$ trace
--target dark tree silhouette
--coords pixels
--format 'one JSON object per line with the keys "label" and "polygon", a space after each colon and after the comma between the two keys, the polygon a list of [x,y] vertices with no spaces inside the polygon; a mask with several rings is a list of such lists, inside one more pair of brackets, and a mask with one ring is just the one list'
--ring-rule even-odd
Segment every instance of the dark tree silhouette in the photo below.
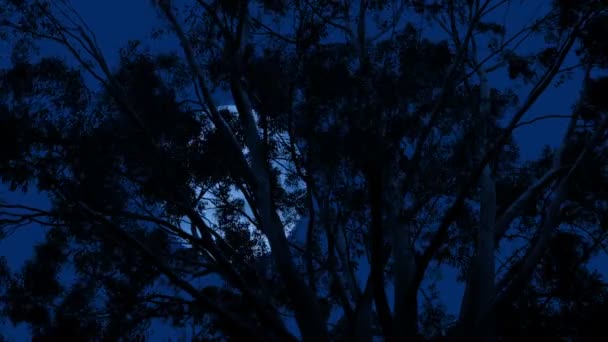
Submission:
{"label": "dark tree silhouette", "polygon": [[[20,271],[12,272],[0,258],[0,308],[5,319],[30,326],[33,340],[143,340],[154,320],[163,320],[196,341],[252,340],[269,341],[388,340],[510,341],[532,336],[549,340],[590,341],[603,334],[601,320],[608,308],[605,279],[587,268],[590,258],[605,252],[608,221],[608,185],[606,140],[608,131],[606,60],[608,9],[604,1],[552,1],[537,18],[518,29],[497,21],[507,6],[523,6],[507,0],[393,1],[192,1],[186,4],[166,0],[152,1],[163,24],[152,36],[168,35],[180,42],[180,52],[149,53],[141,41],[128,42],[115,66],[103,56],[92,31],[66,1],[0,0],[0,37],[12,46],[10,63],[0,73],[0,178],[13,191],[39,191],[51,199],[51,208],[36,208],[23,203],[0,202],[0,237],[31,222],[46,228],[46,237]],[[547,147],[537,160],[522,161],[512,133],[520,127],[559,117],[569,124],[558,148]],[[528,111],[549,86],[562,83],[574,71],[586,74],[574,107],[566,114],[545,113],[530,119]],[[458,316],[450,316],[433,286],[433,274],[442,264],[456,268],[465,289]],[[64,47],[72,59],[35,54],[37,45],[47,40]],[[235,108],[219,106],[215,99],[220,93],[231,95]],[[517,49],[525,39],[541,43],[532,51]],[[508,87],[490,82],[492,74],[509,80]],[[426,37],[430,26],[443,40]],[[514,91],[521,84],[530,90],[522,96]],[[577,58],[579,65],[565,65],[566,58]]]}

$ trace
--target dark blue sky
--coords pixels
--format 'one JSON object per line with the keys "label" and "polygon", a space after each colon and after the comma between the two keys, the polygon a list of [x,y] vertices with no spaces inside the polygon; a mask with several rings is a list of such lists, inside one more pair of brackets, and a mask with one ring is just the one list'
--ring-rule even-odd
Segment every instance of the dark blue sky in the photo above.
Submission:
{"label": "dark blue sky", "polygon": [[[81,0],[73,0],[74,6],[95,33],[101,48],[111,66],[116,66],[118,51],[129,39],[141,39],[153,50],[178,49],[179,45],[173,37],[159,41],[150,41],[148,37],[152,29],[160,23],[149,0],[107,0],[103,1]],[[520,128],[515,133],[515,137],[520,146],[522,159],[534,159],[545,144],[556,146],[560,141],[565,129],[565,119],[557,119],[544,121]],[[582,77],[579,73],[559,87],[550,86],[530,111],[526,118],[550,114],[568,114],[571,106],[578,96]],[[31,254],[32,245],[43,237],[42,232],[38,227],[32,225],[21,228],[8,238],[0,242],[0,255],[7,258],[12,269],[18,269]],[[460,288],[454,285],[454,271],[446,270],[443,281],[439,285],[442,297],[451,310],[455,311],[460,301]],[[21,194],[9,193],[5,185],[0,185],[0,198],[8,202],[17,202],[45,208],[48,204],[44,196],[35,193]],[[516,31],[543,9],[535,7],[511,9],[509,15],[508,33]],[[499,88],[510,87],[514,84],[507,79],[504,70],[490,75],[490,80],[493,86]],[[68,57],[65,51],[52,44],[44,45],[43,54],[57,54]],[[26,337],[24,328],[19,328],[11,333],[15,341],[21,341]],[[606,274],[607,269],[600,264],[607,262],[605,258],[601,260],[594,260],[593,264]],[[218,94],[217,104],[227,104],[231,101],[224,95]],[[7,66],[7,53],[1,52],[0,57],[0,66]],[[522,86],[517,89],[519,95],[525,95],[530,86]],[[575,63],[576,59],[571,56],[564,65],[568,66]],[[537,42],[531,41],[526,48],[534,49]],[[440,32],[426,32],[437,37],[443,36]]]}

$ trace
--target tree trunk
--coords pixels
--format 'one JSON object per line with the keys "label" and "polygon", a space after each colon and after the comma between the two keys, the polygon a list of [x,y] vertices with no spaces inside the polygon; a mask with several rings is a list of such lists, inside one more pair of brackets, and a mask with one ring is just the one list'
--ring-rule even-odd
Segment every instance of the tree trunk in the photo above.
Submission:
{"label": "tree trunk", "polygon": [[411,239],[411,230],[410,226],[395,225],[393,228],[392,249],[393,253],[394,281],[394,315],[393,322],[395,338],[396,341],[412,341],[415,337],[417,333],[417,325],[418,317],[416,292],[410,290],[414,278],[415,268],[415,255]]}
{"label": "tree trunk", "polygon": [[[495,262],[494,258],[495,248],[496,191],[491,169],[489,164],[484,167],[480,177],[480,217],[475,246],[475,252],[472,260],[461,308],[460,318],[473,341],[490,342],[495,341],[495,322],[493,317],[486,317],[486,324],[474,330],[472,324],[478,320],[480,315],[488,313],[486,309],[490,306],[495,294]],[[491,118],[490,95],[487,77],[483,70],[479,70],[478,74],[480,78],[480,99],[479,110],[481,122],[479,133],[482,137],[481,141],[486,143],[489,139],[489,133],[487,125]],[[477,154],[482,155],[484,151],[480,148]],[[486,146],[483,142],[479,146]]]}

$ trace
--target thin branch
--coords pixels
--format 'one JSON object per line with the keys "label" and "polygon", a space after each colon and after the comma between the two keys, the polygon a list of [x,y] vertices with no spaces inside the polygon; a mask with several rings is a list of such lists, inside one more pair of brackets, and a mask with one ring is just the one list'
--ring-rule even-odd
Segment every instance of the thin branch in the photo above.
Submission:
{"label": "thin branch", "polygon": [[539,116],[529,120],[520,122],[514,126],[514,129],[519,128],[519,127],[532,124],[538,121],[549,119],[555,119],[559,118],[561,119],[566,118],[570,118],[573,116],[571,115],[542,115],[544,116]]}
{"label": "thin branch", "polygon": [[427,267],[436,252],[443,244],[448,234],[448,229],[464,204],[466,196],[472,187],[477,183],[482,171],[492,158],[497,155],[509,139],[515,127],[519,122],[521,118],[537,100],[551,82],[556,73],[574,44],[580,28],[584,22],[582,19],[577,26],[573,29],[568,38],[561,48],[557,58],[553,65],[540,79],[530,92],[527,98],[519,109],[515,114],[501,136],[497,139],[494,145],[486,153],[482,160],[472,173],[468,180],[459,192],[455,200],[445,213],[435,234],[431,239],[429,244],[422,254],[420,260],[420,266],[417,271],[415,284],[416,283],[418,287],[422,280]]}
{"label": "thin branch", "polygon": [[[86,212],[99,221],[107,226],[119,237],[126,243],[147,257],[147,259],[176,286],[181,289],[222,318],[246,332],[253,338],[260,341],[267,341],[269,337],[256,328],[254,324],[248,321],[244,317],[239,317],[200,292],[189,283],[173,272],[170,267],[145,245],[124,230],[117,226],[103,215],[93,210],[81,201],[75,202]],[[66,199],[61,193],[57,192],[60,197]]]}

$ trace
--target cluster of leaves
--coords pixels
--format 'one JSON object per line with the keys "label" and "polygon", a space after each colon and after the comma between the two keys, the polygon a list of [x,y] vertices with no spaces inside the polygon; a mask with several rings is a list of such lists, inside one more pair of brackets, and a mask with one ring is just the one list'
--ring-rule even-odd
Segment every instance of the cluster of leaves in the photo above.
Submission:
{"label": "cluster of leaves", "polygon": [[[174,242],[164,231],[130,220],[116,218],[106,224],[94,223],[86,213],[74,206],[74,201],[84,203],[92,210],[116,214],[133,207],[133,199],[144,199],[150,206],[180,189],[185,190],[192,178],[204,182],[215,177],[227,177],[225,172],[218,172],[218,163],[209,163],[221,148],[221,142],[213,147],[213,140],[204,145],[190,143],[199,140],[202,128],[195,115],[177,104],[174,89],[167,86],[159,76],[165,66],[162,55],[154,60],[144,55],[132,55],[123,61],[115,77],[124,89],[123,101],[117,101],[108,94],[100,94],[98,105],[88,101],[85,87],[78,73],[56,59],[44,59],[35,64],[21,62],[3,71],[2,139],[7,139],[0,163],[3,180],[13,187],[35,184],[38,190],[49,191],[54,204],[47,216],[47,224],[54,226],[20,273],[7,277],[2,297],[4,314],[14,323],[26,322],[32,326],[32,335],[35,340],[78,339],[92,340],[125,338],[139,334],[153,318],[183,320],[184,315],[202,317],[200,313],[176,310],[180,306],[169,300],[152,304],[146,298],[155,298],[159,271],[134,249],[112,233],[112,225],[130,233],[135,239],[160,255],[175,253]],[[165,215],[179,216],[181,209],[168,207]],[[161,142],[152,150],[150,141]],[[74,280],[65,284],[65,276]]]}
{"label": "cluster of leaves", "polygon": [[[50,195],[54,205],[46,212],[48,235],[22,270],[12,275],[0,263],[2,313],[14,323],[29,323],[34,339],[116,340],[140,335],[154,318],[163,318],[177,327],[194,326],[204,340],[247,339],[247,332],[236,329],[200,298],[211,298],[217,306],[246,320],[261,332],[273,324],[264,311],[297,311],[282,277],[274,271],[264,239],[249,227],[264,229],[260,213],[232,194],[235,190],[252,197],[239,157],[224,133],[208,120],[207,108],[190,108],[184,100],[201,89],[190,89],[185,64],[175,55],[152,56],[138,51],[136,42],[129,44],[101,94],[89,92],[80,73],[54,58],[31,62],[27,53],[0,74],[0,145],[0,177],[14,188],[33,184]],[[259,40],[259,46],[249,44],[239,66],[229,58],[230,49],[219,52],[215,43],[233,44],[212,25],[208,14],[186,34],[215,89],[226,89],[238,74],[256,112],[270,185],[272,208],[281,214],[282,224],[292,224],[296,214],[314,208],[313,197],[321,200],[306,247],[292,248],[320,305],[324,323],[343,304],[342,279],[334,274],[357,271],[357,261],[373,251],[372,205],[408,207],[388,219],[387,225],[405,222],[413,227],[415,262],[421,258],[420,248],[433,240],[446,202],[454,199],[479,162],[481,145],[506,133],[499,123],[518,100],[512,92],[489,89],[489,99],[482,98],[481,85],[469,83],[467,64],[448,42],[422,39],[422,32],[410,23],[391,36],[369,44],[365,59],[351,42],[322,43],[330,25],[310,19],[295,32],[295,45]],[[582,161],[565,196],[571,206],[561,214],[559,232],[551,237],[547,252],[535,270],[533,283],[514,301],[497,312],[497,336],[510,340],[529,334],[552,339],[588,336],[571,330],[573,323],[586,325],[590,337],[601,328],[592,318],[606,312],[606,288],[599,276],[583,268],[604,237],[600,228],[608,222],[605,212],[608,183],[606,150],[597,148]],[[551,168],[556,152],[548,148],[538,160],[519,165],[517,147],[509,133],[505,144],[489,161],[497,189],[497,215],[501,216],[515,199]],[[433,260],[457,267],[462,281],[468,279],[476,245],[480,191],[469,191]],[[528,57],[501,50],[508,76],[530,82],[556,62],[560,32],[572,27],[581,13],[590,7],[559,0],[555,10],[559,24],[546,48]],[[442,337],[452,320],[434,292],[420,308],[418,337],[426,339]],[[597,125],[608,107],[605,102],[606,78],[591,79],[582,95],[583,121]],[[598,16],[581,29],[581,53],[596,66],[605,66],[603,24]],[[518,239],[535,240],[535,222],[545,219],[546,193],[537,192],[519,217]],[[192,209],[199,213],[213,212],[212,237],[189,234],[180,227],[186,215],[192,224]],[[592,128],[577,129],[561,159],[564,166],[574,164]],[[246,148],[245,130],[236,114],[224,109],[218,114],[233,131],[238,147]],[[234,23],[246,5],[244,1],[220,1],[209,5]],[[410,1],[416,11],[432,16],[450,9],[439,2]],[[353,329],[346,314],[329,331],[333,338],[347,338]],[[504,26],[480,21],[475,32],[505,35]],[[287,9],[284,1],[260,1],[265,9],[278,17]],[[380,202],[372,200],[372,176],[381,178]],[[332,1],[319,11],[332,16],[345,10]],[[372,1],[368,10],[380,13],[390,5],[386,1]],[[490,115],[482,116],[479,109],[483,100],[489,100]],[[345,247],[343,261],[333,255],[341,242]],[[225,254],[226,260],[215,259],[210,244]],[[75,278],[69,286],[59,279],[66,272]],[[15,14],[30,13],[14,0]],[[28,18],[27,30],[37,30],[35,18]],[[373,330],[379,330],[380,315],[373,314]],[[229,285],[212,283],[213,276],[219,276]],[[584,226],[589,234],[565,229]],[[517,270],[520,260],[505,263]],[[257,157],[245,152],[247,163]],[[380,236],[381,255],[387,251]]]}

